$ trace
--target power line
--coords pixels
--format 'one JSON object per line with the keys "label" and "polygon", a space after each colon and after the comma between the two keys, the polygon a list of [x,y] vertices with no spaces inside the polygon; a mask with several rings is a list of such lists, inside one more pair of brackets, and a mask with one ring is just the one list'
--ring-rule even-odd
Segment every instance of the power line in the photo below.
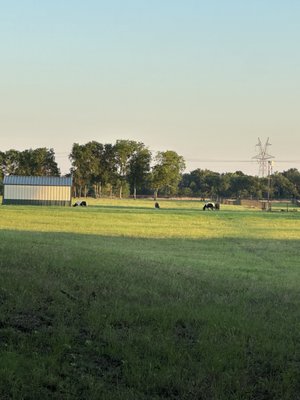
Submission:
{"label": "power line", "polygon": [[200,162],[217,163],[253,163],[253,161],[249,160],[227,160],[217,159],[219,160],[213,159],[185,159],[185,161],[192,162]]}
{"label": "power line", "polygon": [[[256,163],[256,161],[252,160],[229,160],[217,159],[219,160],[213,159],[185,159],[185,161],[192,162],[198,162],[217,163]],[[278,160],[276,159],[275,163],[300,163],[300,159],[298,160]]]}
{"label": "power line", "polygon": [[[253,160],[248,160],[220,159],[210,159],[190,158],[184,158],[187,162],[208,163],[251,163],[253,164],[257,162]],[[292,160],[280,160],[276,159],[275,164],[280,163],[300,163],[300,159],[296,160],[290,159]],[[55,157],[59,158],[68,157],[70,153],[64,152],[66,153],[60,152],[62,153],[57,152],[59,153],[55,153]]]}

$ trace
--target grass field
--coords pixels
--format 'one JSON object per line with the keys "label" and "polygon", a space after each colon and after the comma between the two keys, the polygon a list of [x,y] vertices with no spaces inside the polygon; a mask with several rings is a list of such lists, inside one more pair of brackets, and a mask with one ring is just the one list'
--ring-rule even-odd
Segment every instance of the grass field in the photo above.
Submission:
{"label": "grass field", "polygon": [[87,208],[0,206],[0,399],[67,399],[142,400],[146,399],[201,400],[245,400],[300,400],[300,213],[261,212],[225,205],[219,212],[203,212],[198,201],[162,201],[160,210],[156,210],[150,200],[92,200]]}

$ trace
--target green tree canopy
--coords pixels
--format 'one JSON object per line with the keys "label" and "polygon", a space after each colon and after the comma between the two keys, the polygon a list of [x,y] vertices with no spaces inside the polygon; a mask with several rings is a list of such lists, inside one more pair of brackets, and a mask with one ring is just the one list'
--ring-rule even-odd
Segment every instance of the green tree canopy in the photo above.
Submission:
{"label": "green tree canopy", "polygon": [[152,170],[152,186],[154,190],[156,199],[159,190],[163,189],[168,195],[175,193],[177,190],[181,175],[185,168],[185,162],[182,156],[179,155],[174,151],[169,150],[164,152],[158,152],[155,158],[155,164]]}
{"label": "green tree canopy", "polygon": [[141,189],[141,188],[147,181],[149,177],[151,158],[151,153],[149,149],[145,147],[141,142],[140,144],[132,156],[130,160],[129,167],[128,179],[132,190],[133,190],[133,195],[136,199],[136,193],[137,189]]}
{"label": "green tree canopy", "polygon": [[2,154],[2,165],[1,169],[3,174],[12,175],[45,176],[59,176],[60,172],[57,164],[55,160],[55,154],[53,149],[41,148],[35,149],[28,149],[23,151],[19,151],[11,149]]}
{"label": "green tree canopy", "polygon": [[[122,194],[124,186],[129,176],[131,171],[131,167],[135,168],[134,167],[134,163],[132,160],[141,149],[145,148],[144,144],[142,143],[131,140],[117,140],[117,141],[114,147],[119,185],[119,197],[122,198]],[[131,176],[132,178],[134,171],[132,171]]]}

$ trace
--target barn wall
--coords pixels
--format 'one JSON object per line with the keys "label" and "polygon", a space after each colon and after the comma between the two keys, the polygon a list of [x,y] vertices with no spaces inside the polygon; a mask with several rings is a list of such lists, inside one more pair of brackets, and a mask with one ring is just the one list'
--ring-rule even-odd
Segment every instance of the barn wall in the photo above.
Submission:
{"label": "barn wall", "polygon": [[71,188],[66,186],[40,186],[18,185],[4,185],[4,191],[3,204],[43,204],[52,205],[50,204],[59,205],[69,205],[71,196]]}
{"label": "barn wall", "polygon": [[49,200],[26,200],[18,199],[20,200],[10,199],[3,199],[2,204],[5,205],[29,205],[48,206],[70,206],[70,201]]}

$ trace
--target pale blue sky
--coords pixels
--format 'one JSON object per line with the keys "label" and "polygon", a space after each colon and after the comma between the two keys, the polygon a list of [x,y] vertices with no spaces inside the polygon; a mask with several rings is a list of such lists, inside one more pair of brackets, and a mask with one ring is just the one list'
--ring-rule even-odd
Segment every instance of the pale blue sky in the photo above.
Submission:
{"label": "pale blue sky", "polygon": [[214,162],[204,160],[250,160],[254,154],[258,136],[265,140],[268,136],[272,145],[270,151],[278,161],[299,159],[298,163],[276,163],[274,169],[281,170],[294,166],[300,169],[300,99],[300,2],[296,0],[211,0],[108,0],[60,0],[42,1],[16,0],[0,1],[0,69],[0,150],[46,146],[55,148],[61,168],[65,173],[69,166],[67,158],[73,142],[85,143],[90,140],[113,143],[119,137],[142,141],[153,150],[175,150],[186,158],[188,170],[200,167],[221,171],[241,169],[254,174],[258,172],[257,165],[245,162]]}

